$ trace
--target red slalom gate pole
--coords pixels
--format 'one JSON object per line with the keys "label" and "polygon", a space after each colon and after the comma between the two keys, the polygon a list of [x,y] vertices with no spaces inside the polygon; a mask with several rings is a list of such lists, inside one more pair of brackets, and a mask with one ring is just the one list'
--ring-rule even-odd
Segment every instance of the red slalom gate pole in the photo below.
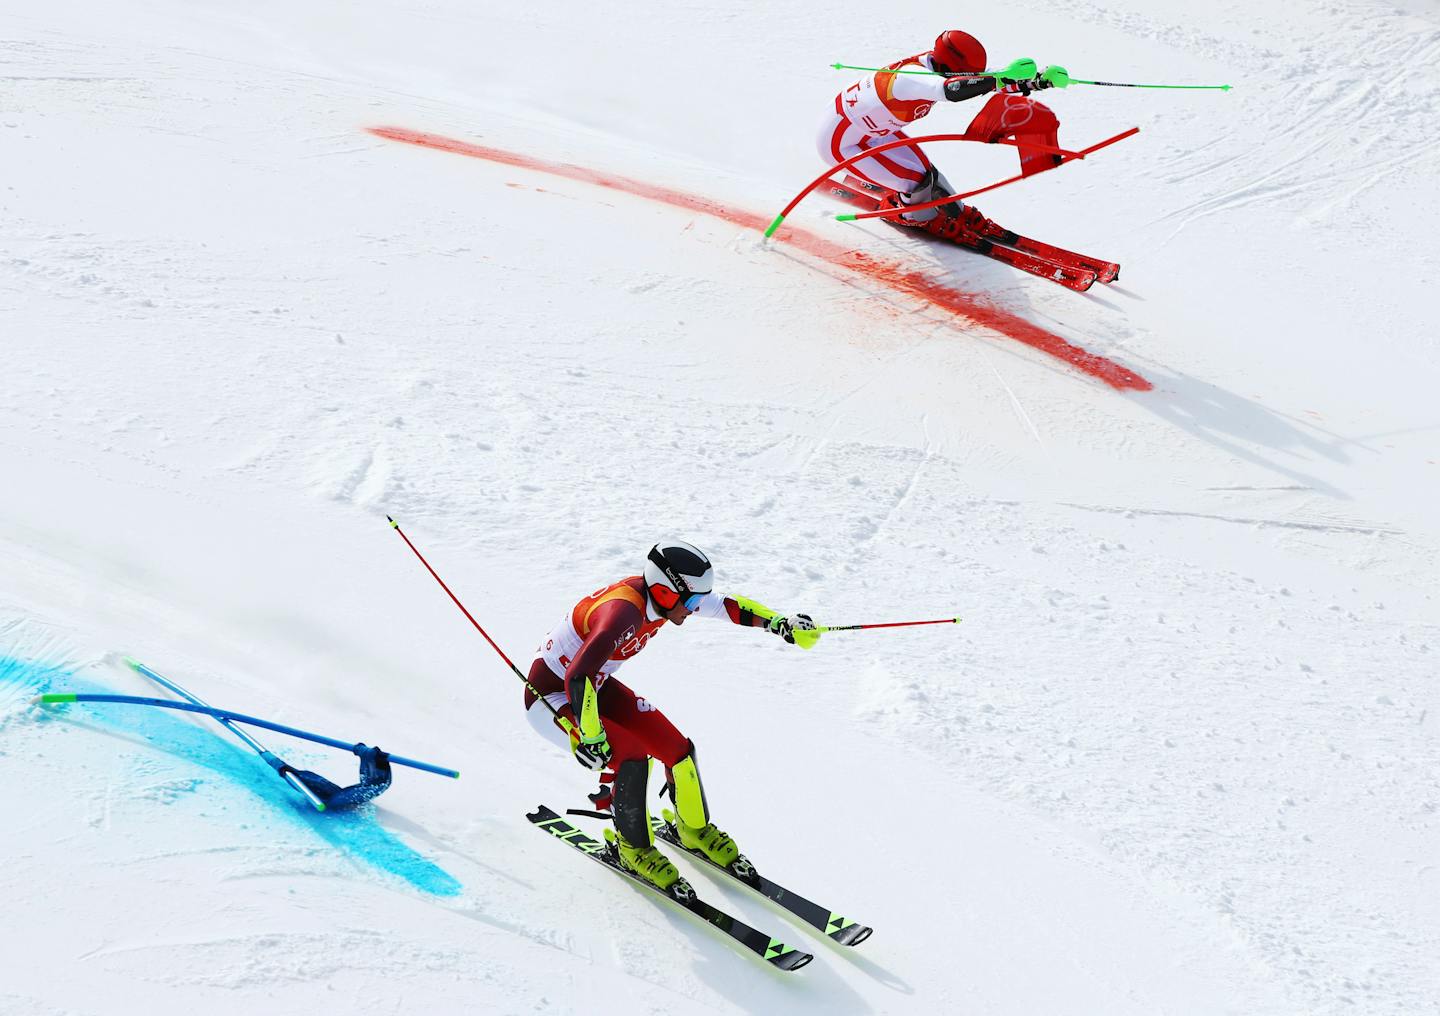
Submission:
{"label": "red slalom gate pole", "polygon": [[944,624],[960,624],[963,618],[955,617],[944,619],[934,620],[879,623],[833,626],[817,626],[814,630],[822,633],[828,632],[862,630]]}
{"label": "red slalom gate pole", "polygon": [[560,725],[569,733],[573,725],[539,692],[477,621],[401,529],[396,521],[387,514],[386,519],[458,608],[513,672],[526,686],[552,713]]}
{"label": "red slalom gate pole", "polygon": [[[980,143],[979,139],[963,134],[943,134],[929,136],[902,138],[876,146],[838,163],[814,179],[786,205],[765,230],[764,236],[768,238],[773,235],[793,209],[813,190],[837,172],[875,154],[897,147],[933,141],[966,141]],[[1027,143],[1027,147],[1032,147],[1067,159],[1084,158],[1085,153],[1065,150],[1037,144],[1033,145]],[[999,139],[996,143],[1006,144],[1018,147],[1020,143],[1013,139]],[[1006,183],[1014,182],[1014,178],[995,185],[1000,186]]]}
{"label": "red slalom gate pole", "polygon": [[[960,194],[952,195],[929,202],[906,206],[902,209],[880,209],[865,212],[839,215],[837,219],[843,221],[853,221],[865,219],[893,217],[905,213],[937,207],[982,194],[1026,178],[1023,173],[990,185]],[[1083,149],[1077,153],[1065,153],[1059,163],[1028,175],[1032,176],[1058,168],[1076,159],[1081,159],[1098,150],[1130,137],[1139,132],[1139,128],[1135,127]]]}

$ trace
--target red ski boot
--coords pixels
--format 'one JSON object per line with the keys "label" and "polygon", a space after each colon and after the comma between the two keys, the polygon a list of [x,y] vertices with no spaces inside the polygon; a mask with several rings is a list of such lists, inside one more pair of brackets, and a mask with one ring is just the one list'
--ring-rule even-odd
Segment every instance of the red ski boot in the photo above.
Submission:
{"label": "red ski boot", "polygon": [[[973,206],[952,204],[935,208],[936,214],[927,221],[918,221],[898,216],[887,217],[886,222],[925,231],[944,239],[966,246],[972,246],[986,234],[986,230],[998,228]],[[891,193],[881,198],[878,207],[884,210],[904,210],[908,207],[902,202],[897,194]]]}
{"label": "red ski boot", "polygon": [[934,220],[934,226],[930,231],[943,238],[965,246],[972,246],[987,234],[987,230],[996,228],[993,223],[972,205],[960,205],[953,215],[943,215]]}

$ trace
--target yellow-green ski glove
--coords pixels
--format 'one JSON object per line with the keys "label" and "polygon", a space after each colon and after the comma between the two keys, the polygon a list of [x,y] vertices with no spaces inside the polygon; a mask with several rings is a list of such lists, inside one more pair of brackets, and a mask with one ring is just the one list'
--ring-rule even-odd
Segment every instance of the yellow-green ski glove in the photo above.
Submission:
{"label": "yellow-green ski glove", "polygon": [[613,754],[611,746],[602,729],[598,741],[591,742],[581,739],[572,739],[572,750],[577,762],[586,768],[594,771],[603,770],[610,762]]}
{"label": "yellow-green ski glove", "polygon": [[783,616],[776,617],[767,624],[766,629],[784,639],[787,643],[797,645],[804,649],[810,649],[818,642],[821,633],[815,630],[816,624],[809,615],[801,613],[789,617]]}

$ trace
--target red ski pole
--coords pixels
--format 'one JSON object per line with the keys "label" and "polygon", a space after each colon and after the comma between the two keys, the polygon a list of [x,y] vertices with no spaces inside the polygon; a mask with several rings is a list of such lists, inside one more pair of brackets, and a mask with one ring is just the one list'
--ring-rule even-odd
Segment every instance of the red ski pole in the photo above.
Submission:
{"label": "red ski pole", "polygon": [[959,617],[945,619],[918,621],[861,624],[837,626],[817,626],[814,630],[818,632],[830,632],[902,627],[943,624],[959,624],[963,619]]}
{"label": "red ski pole", "polygon": [[567,718],[560,714],[541,692],[532,685],[525,676],[471,614],[400,528],[397,522],[387,514],[387,520],[454,603],[475,628],[525,685],[552,713],[562,728],[571,733],[573,725]]}

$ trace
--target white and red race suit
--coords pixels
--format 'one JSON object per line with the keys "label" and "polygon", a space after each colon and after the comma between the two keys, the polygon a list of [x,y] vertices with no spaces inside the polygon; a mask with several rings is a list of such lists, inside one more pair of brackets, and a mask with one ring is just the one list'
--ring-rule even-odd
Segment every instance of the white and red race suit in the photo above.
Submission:
{"label": "white and red race suit", "polygon": [[[615,709],[636,710],[623,704],[636,697],[617,681],[618,691],[605,693],[606,685],[622,663],[636,655],[669,623],[650,603],[642,576],[630,576],[582,598],[542,641],[531,664],[524,700],[527,716],[538,732],[559,744],[566,742],[547,709],[535,707],[536,697],[531,688],[541,693],[554,709],[573,719],[584,680],[589,677],[600,696],[601,715],[609,730]],[[709,618],[724,618],[746,627],[763,626],[764,622],[732,598],[713,591],[704,595],[691,614]],[[637,709],[644,717],[648,741],[663,741],[673,749],[668,751],[652,745],[651,754],[672,764],[680,758],[672,750],[684,745],[658,710],[647,704]]]}
{"label": "white and red race suit", "polygon": [[[995,90],[994,79],[970,82],[964,75],[957,79],[933,74],[890,73],[886,71],[935,71],[929,52],[901,59],[850,85],[836,97],[833,114],[826,117],[817,136],[817,146],[822,159],[833,165],[883,143],[907,137],[903,129],[930,112],[936,103],[963,99]],[[933,166],[918,146],[901,145],[852,164],[847,171],[871,183],[904,194],[912,193],[924,180]]]}

